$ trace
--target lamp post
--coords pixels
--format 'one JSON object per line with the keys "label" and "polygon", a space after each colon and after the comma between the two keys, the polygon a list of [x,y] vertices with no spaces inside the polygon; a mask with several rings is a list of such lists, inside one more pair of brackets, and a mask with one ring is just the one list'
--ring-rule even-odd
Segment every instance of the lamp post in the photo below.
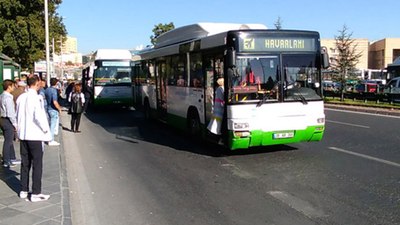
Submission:
{"label": "lamp post", "polygon": [[50,63],[49,40],[49,30],[48,13],[48,0],[44,0],[45,14],[45,36],[46,54],[46,71],[47,85],[50,86]]}
{"label": "lamp post", "polygon": [[61,72],[60,79],[64,77],[63,61],[63,54],[62,47],[63,49],[62,35],[60,38],[60,62]]}

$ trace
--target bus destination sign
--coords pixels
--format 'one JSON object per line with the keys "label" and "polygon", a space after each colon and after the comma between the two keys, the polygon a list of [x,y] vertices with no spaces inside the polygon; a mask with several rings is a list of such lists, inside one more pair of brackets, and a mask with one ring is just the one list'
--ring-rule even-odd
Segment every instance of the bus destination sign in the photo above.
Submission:
{"label": "bus destination sign", "polygon": [[255,52],[268,51],[316,51],[315,43],[315,39],[311,38],[244,38],[240,40],[240,51],[251,51]]}
{"label": "bus destination sign", "polygon": [[102,64],[103,67],[128,67],[130,66],[130,62],[128,61],[103,61]]}

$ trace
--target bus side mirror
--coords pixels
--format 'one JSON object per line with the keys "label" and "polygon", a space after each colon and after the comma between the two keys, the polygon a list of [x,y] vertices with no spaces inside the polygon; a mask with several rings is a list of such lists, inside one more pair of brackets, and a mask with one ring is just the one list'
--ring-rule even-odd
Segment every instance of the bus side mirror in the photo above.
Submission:
{"label": "bus side mirror", "polygon": [[232,68],[236,66],[235,64],[236,60],[236,51],[232,49],[228,49],[230,50],[227,50],[227,66],[230,68]]}
{"label": "bus side mirror", "polygon": [[321,56],[322,64],[322,68],[325,69],[329,68],[330,64],[329,59],[329,57],[326,47],[322,47],[321,50]]}

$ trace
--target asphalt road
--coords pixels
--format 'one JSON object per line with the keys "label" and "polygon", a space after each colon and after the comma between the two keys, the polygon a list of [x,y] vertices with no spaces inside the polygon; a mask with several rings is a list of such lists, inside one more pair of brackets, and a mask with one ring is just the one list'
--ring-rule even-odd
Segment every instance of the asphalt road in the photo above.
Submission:
{"label": "asphalt road", "polygon": [[[362,225],[389,224],[400,224],[400,138],[399,134],[400,118],[345,112],[333,110],[326,110],[327,122],[326,134],[321,142],[276,146],[229,153],[217,146],[193,141],[184,134],[159,123],[146,123],[140,112],[125,110],[102,110],[82,117],[82,133],[63,132],[72,210],[73,224],[107,224],[195,225],[216,224],[220,225],[245,224],[253,225],[262,224],[290,225],[315,224],[358,224]],[[64,114],[62,119],[64,126],[69,127],[68,115]]]}

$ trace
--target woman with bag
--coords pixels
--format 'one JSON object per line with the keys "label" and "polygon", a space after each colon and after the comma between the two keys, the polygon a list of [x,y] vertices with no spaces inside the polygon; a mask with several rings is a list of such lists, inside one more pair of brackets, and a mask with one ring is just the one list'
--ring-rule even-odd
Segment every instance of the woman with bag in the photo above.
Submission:
{"label": "woman with bag", "polygon": [[81,115],[83,111],[84,108],[85,98],[84,94],[82,92],[82,86],[79,82],[77,85],[76,83],[73,90],[70,94],[68,100],[70,103],[70,107],[69,112],[71,115],[71,131],[76,133],[80,133],[79,127],[80,123]]}
{"label": "woman with bag", "polygon": [[224,113],[224,104],[225,106],[224,97],[224,79],[221,75],[217,79],[217,81],[218,87],[215,92],[215,96],[213,108],[213,114],[211,119],[207,127],[208,130],[212,133],[217,135],[221,135],[221,131],[222,121]]}

